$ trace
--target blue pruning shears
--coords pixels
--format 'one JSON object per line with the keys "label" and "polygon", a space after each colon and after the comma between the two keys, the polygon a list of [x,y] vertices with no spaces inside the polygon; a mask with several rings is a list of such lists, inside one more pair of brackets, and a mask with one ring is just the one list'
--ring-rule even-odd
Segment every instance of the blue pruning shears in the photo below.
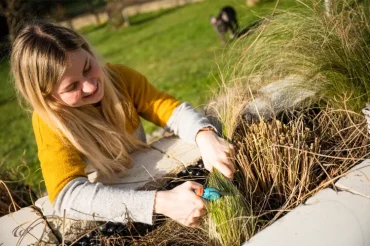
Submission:
{"label": "blue pruning shears", "polygon": [[218,189],[210,187],[206,188],[205,188],[201,187],[203,188],[198,188],[194,190],[195,194],[209,201],[213,201],[217,200],[223,196],[232,195],[229,193],[223,192],[218,190]]}

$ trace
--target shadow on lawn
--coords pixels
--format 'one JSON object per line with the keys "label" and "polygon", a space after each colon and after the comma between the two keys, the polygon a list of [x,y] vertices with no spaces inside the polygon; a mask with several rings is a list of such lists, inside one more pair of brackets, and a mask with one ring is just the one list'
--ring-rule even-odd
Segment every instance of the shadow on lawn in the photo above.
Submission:
{"label": "shadow on lawn", "polygon": [[[140,25],[147,22],[152,21],[156,19],[169,14],[178,10],[184,6],[180,6],[178,7],[172,8],[158,11],[154,14],[151,13],[147,14],[139,14],[135,16],[130,17],[130,26],[133,26]],[[109,21],[102,24],[89,26],[81,29],[78,31],[85,35],[96,31],[106,27],[109,25]]]}
{"label": "shadow on lawn", "polygon": [[157,11],[156,14],[145,15],[141,16],[137,16],[137,18],[133,17],[131,21],[130,19],[130,25],[139,25],[156,19],[169,14],[178,10],[182,8],[182,6],[178,6],[180,7],[176,7],[163,10]]}
{"label": "shadow on lawn", "polygon": [[237,37],[238,38],[242,38],[250,35],[261,25],[267,22],[266,19],[268,18],[262,18],[264,19],[260,19],[256,20],[249,24],[243,27],[238,30]]}
{"label": "shadow on lawn", "polygon": [[108,22],[104,22],[106,23],[96,25],[92,25],[87,27],[84,27],[79,30],[78,31],[83,34],[85,35],[96,31],[100,29],[105,28],[107,26]]}
{"label": "shadow on lawn", "polygon": [[2,106],[17,99],[15,96],[11,96],[3,99],[0,99],[0,106]]}

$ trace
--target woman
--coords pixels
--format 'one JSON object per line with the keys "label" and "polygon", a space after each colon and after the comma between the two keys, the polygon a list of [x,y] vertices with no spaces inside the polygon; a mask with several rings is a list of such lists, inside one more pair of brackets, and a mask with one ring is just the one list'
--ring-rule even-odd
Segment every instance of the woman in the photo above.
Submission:
{"label": "woman", "polygon": [[14,41],[11,58],[11,69],[18,92],[33,109],[32,121],[43,175],[50,200],[56,212],[61,215],[66,211],[67,216],[82,219],[110,220],[124,222],[127,214],[135,221],[151,224],[153,212],[163,214],[187,226],[198,226],[200,217],[206,212],[203,200],[192,191],[202,185],[194,182],[187,182],[169,191],[143,191],[125,190],[96,183],[90,183],[84,170],[87,162],[109,177],[132,166],[130,155],[133,151],[145,147],[145,138],[139,116],[173,132],[185,140],[198,145],[206,168],[211,171],[214,166],[227,177],[232,178],[234,170],[227,153],[229,148],[222,139],[217,136],[214,128],[207,119],[196,111],[187,103],[181,103],[171,96],[154,88],[141,74],[123,65],[100,64],[86,41],[78,34],[72,30],[46,22],[40,22],[27,25],[21,30]]}

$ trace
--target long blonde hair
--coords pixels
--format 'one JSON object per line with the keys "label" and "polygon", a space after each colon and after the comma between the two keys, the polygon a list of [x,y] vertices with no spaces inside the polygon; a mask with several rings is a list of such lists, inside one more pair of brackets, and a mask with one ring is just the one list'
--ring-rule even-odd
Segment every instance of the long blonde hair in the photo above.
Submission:
{"label": "long blonde hair", "polygon": [[58,103],[51,95],[54,88],[61,79],[67,65],[67,51],[72,51],[80,48],[84,49],[94,56],[86,40],[73,30],[47,22],[37,22],[26,26],[19,32],[13,44],[11,58],[11,69],[17,91],[41,118],[60,135],[66,144],[71,144],[98,169],[107,176],[111,176],[114,172],[124,170],[132,165],[130,155],[132,151],[147,146],[126,131],[125,126],[128,120],[134,120],[129,117],[133,110],[127,99],[127,92],[115,73],[106,66],[102,66],[103,75],[101,79],[104,86],[104,95],[101,101],[101,110],[93,105],[88,105],[75,108]]}

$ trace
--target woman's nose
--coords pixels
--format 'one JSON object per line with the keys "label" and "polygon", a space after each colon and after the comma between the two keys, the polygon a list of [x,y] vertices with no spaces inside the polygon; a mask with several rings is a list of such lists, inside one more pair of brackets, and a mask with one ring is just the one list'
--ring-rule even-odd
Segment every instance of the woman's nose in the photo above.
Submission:
{"label": "woman's nose", "polygon": [[86,78],[82,83],[83,83],[82,86],[82,90],[84,94],[90,94],[94,92],[97,88],[97,84],[94,80]]}

